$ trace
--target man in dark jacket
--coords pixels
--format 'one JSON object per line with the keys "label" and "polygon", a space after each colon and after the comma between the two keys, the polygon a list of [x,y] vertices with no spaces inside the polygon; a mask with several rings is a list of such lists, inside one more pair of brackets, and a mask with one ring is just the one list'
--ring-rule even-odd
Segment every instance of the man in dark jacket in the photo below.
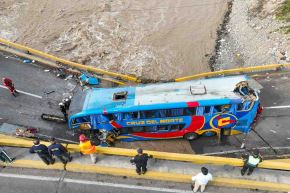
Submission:
{"label": "man in dark jacket", "polygon": [[60,102],[62,103],[59,103],[60,111],[62,112],[65,119],[67,122],[67,117],[68,119],[67,115],[67,111],[64,103]]}
{"label": "man in dark jacket", "polygon": [[141,175],[141,170],[143,175],[144,174],[145,174],[147,170],[147,162],[149,158],[153,158],[153,156],[151,155],[149,155],[145,153],[142,152],[144,151],[140,148],[138,148],[137,151],[138,154],[133,158],[129,161],[133,164],[136,164],[136,170],[137,174]]}
{"label": "man in dark jacket", "polygon": [[72,159],[72,158],[69,154],[67,150],[62,144],[58,143],[56,143],[55,138],[51,138],[50,143],[51,141],[51,145],[49,147],[48,145],[48,150],[50,154],[56,156],[63,164],[67,164],[66,163],[71,161]]}
{"label": "man in dark jacket", "polygon": [[54,164],[55,161],[50,154],[48,150],[47,146],[46,146],[42,144],[40,144],[40,140],[38,139],[37,139],[33,142],[34,144],[30,149],[30,153],[37,153],[40,158],[41,158],[44,163],[48,165],[50,164]]}

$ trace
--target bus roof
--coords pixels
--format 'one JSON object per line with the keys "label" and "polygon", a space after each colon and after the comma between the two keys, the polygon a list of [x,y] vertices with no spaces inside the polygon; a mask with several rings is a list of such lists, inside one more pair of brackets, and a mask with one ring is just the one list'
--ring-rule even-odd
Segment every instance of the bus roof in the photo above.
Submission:
{"label": "bus roof", "polygon": [[[78,99],[79,107],[79,111],[77,112],[76,108],[70,113],[78,113],[82,111],[82,114],[96,114],[120,112],[126,112],[142,110],[164,109],[200,106],[215,105],[237,103],[242,101],[242,97],[233,92],[237,83],[250,79],[245,75],[240,75],[238,76],[233,76],[203,79],[194,80],[183,82],[179,82],[155,84],[141,85],[134,87],[101,88],[96,88],[88,90],[81,95],[86,95],[85,99],[81,100]],[[127,93],[124,99],[114,100],[114,94],[123,93]]]}

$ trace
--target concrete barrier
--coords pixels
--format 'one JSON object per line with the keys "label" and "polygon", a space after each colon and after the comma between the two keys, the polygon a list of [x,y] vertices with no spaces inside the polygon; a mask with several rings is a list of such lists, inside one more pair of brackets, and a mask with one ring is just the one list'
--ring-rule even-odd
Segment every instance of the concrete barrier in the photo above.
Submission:
{"label": "concrete barrier", "polygon": [[92,66],[84,65],[74,62],[69,61],[64,59],[59,58],[54,56],[25,46],[15,43],[9,41],[4,39],[0,38],[0,43],[7,46],[17,49],[22,50],[26,52],[28,51],[30,53],[53,61],[58,62],[71,67],[73,68],[77,68],[78,69],[101,74],[108,75],[108,76],[121,78],[121,79],[135,82],[139,82],[139,81],[136,77],[120,74],[103,70]]}

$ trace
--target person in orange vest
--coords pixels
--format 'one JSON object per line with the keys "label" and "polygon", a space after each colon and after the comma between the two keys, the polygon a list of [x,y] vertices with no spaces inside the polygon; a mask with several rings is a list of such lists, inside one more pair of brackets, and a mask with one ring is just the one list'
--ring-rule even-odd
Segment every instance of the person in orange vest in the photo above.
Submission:
{"label": "person in orange vest", "polygon": [[91,158],[93,164],[94,162],[94,165],[97,161],[97,158],[95,152],[96,154],[96,146],[94,145],[92,145],[91,141],[89,139],[88,140],[84,134],[81,134],[79,137],[80,145],[79,143],[80,152],[83,154],[87,155],[89,154]]}

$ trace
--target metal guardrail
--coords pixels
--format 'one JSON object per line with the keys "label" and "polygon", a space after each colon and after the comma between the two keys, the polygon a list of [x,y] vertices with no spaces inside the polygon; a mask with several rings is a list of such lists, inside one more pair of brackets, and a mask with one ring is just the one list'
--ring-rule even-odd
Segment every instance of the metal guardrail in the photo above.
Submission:
{"label": "metal guardrail", "polygon": [[[148,151],[144,151],[154,157],[154,158],[159,159],[177,161],[189,162],[197,164],[206,164],[223,165],[240,166],[244,165],[242,159],[211,156],[197,155],[188,154],[170,153],[166,152]],[[21,147],[25,147],[30,148],[33,144],[31,140],[17,138],[15,137],[3,135],[0,134],[0,145],[5,146]],[[110,155],[125,156],[132,157],[136,155],[136,150],[132,149],[117,148],[107,147],[101,147],[97,146],[97,153],[105,154]],[[280,161],[276,161],[266,160],[259,164],[259,168],[271,169],[286,170],[290,171],[290,164],[286,162]],[[78,145],[72,144],[64,144],[70,152],[79,152],[79,148]],[[47,142],[41,142],[46,145],[50,144]]]}
{"label": "metal guardrail", "polygon": [[63,59],[57,57],[40,51],[15,43],[9,41],[4,39],[0,38],[0,43],[7,46],[22,50],[41,57],[57,62],[58,62],[71,67],[90,72],[92,72],[107,75],[113,77],[117,77],[128,81],[139,82],[139,80],[135,77],[130,76],[116,73],[107,71],[91,66],[84,65],[74,62],[73,62]]}
{"label": "metal guardrail", "polygon": [[280,68],[283,68],[290,67],[290,63],[286,63],[288,64],[271,64],[260,66],[255,66],[249,67],[239,68],[224,70],[217,71],[211,72],[202,73],[189,76],[182,77],[180,78],[176,78],[175,81],[178,82],[185,81],[193,79],[209,77],[224,75],[233,75],[239,73],[243,73],[256,72],[263,71],[276,70]]}

